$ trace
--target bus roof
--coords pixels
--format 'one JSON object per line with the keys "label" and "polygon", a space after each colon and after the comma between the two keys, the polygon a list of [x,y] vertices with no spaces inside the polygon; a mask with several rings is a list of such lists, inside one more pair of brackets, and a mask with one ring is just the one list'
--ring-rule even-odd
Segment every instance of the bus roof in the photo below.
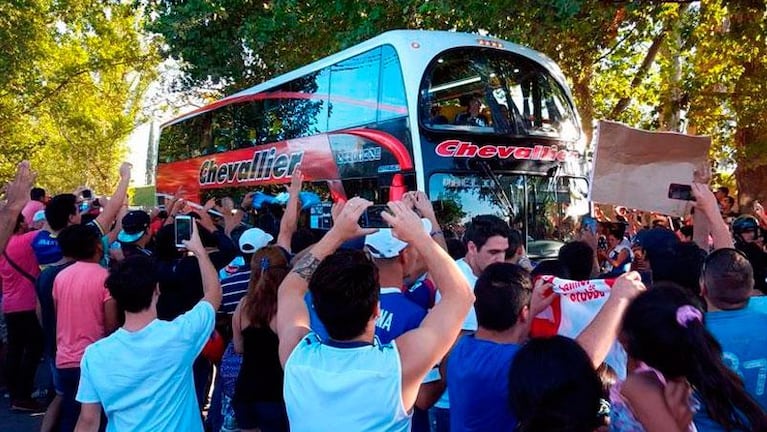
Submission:
{"label": "bus roof", "polygon": [[567,90],[564,76],[556,63],[545,55],[530,48],[493,37],[475,34],[445,31],[415,30],[391,30],[368,40],[289,72],[278,76],[255,86],[245,89],[212,103],[177,117],[161,125],[162,128],[206,112],[215,110],[226,105],[248,100],[254,95],[278,86],[285,83],[383,45],[392,45],[400,55],[406,48],[418,49],[421,56],[427,58],[426,63],[439,53],[451,48],[470,46],[488,47],[500,49],[524,56],[542,65]]}

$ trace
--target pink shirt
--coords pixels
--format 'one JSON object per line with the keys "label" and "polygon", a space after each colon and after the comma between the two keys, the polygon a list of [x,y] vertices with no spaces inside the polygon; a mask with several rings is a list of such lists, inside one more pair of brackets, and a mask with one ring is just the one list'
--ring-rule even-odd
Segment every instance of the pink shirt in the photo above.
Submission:
{"label": "pink shirt", "polygon": [[34,200],[30,200],[25,206],[22,210],[22,214],[27,225],[31,226],[33,222],[33,217],[37,211],[45,209],[45,205],[42,202]]}
{"label": "pink shirt", "polygon": [[[7,313],[36,310],[36,296],[34,284],[11,265],[4,256],[0,254],[0,277],[2,281],[2,312]],[[39,275],[40,270],[31,245],[38,232],[34,231],[28,233],[15,235],[11,237],[6,247],[5,252],[19,267],[35,278]]]}
{"label": "pink shirt", "polygon": [[56,312],[56,343],[57,347],[56,360],[56,366],[60,368],[70,368],[79,367],[86,347],[105,336],[105,320],[104,303],[112,298],[104,284],[108,274],[107,270],[96,263],[76,262],[58,274],[54,280],[53,295]]}

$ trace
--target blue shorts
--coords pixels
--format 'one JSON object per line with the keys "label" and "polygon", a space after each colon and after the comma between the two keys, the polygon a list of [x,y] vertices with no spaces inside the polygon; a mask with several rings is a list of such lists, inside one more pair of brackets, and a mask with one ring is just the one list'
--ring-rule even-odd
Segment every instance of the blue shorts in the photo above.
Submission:
{"label": "blue shorts", "polygon": [[64,394],[64,391],[62,385],[61,378],[55,365],[55,358],[51,357],[46,358],[50,368],[51,377],[55,393],[60,396]]}

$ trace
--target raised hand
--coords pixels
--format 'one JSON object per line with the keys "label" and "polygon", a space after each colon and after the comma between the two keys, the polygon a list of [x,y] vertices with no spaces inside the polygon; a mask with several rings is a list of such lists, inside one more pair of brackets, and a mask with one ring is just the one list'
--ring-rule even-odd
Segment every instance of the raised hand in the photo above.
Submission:
{"label": "raised hand", "polygon": [[293,173],[291,178],[291,182],[288,188],[288,193],[292,196],[301,192],[302,186],[304,179],[304,177],[299,165],[297,165]]}
{"label": "raised hand", "polygon": [[121,178],[130,178],[131,174],[132,166],[132,164],[128,162],[123,162],[120,167],[119,170],[119,174]]}
{"label": "raised hand", "polygon": [[551,283],[545,282],[543,278],[541,278],[536,281],[532,294],[530,304],[530,313],[531,317],[535,317],[551,305],[556,296],[553,292]]}
{"label": "raised hand", "polygon": [[625,273],[615,280],[610,292],[611,297],[615,296],[619,298],[631,301],[644,291],[646,291],[646,286],[642,283],[640,274],[634,271]]}
{"label": "raised hand", "polygon": [[422,217],[432,220],[432,219],[436,220],[436,218],[432,203],[431,202],[425,192],[421,191],[415,191],[407,193],[411,196],[411,200],[415,209],[419,212]]}
{"label": "raised hand", "polygon": [[256,193],[257,192],[248,192],[243,198],[240,205],[241,208],[247,210],[251,208],[253,202],[253,198]]}
{"label": "raised hand", "polygon": [[692,194],[695,199],[694,204],[693,202],[694,207],[698,208],[708,216],[710,220],[714,220],[713,217],[719,215],[719,205],[713,193],[709,189],[708,184],[698,183],[692,183],[691,188]]}
{"label": "raised hand", "polygon": [[30,199],[30,191],[36,176],[31,170],[29,161],[22,161],[18,166],[14,180],[7,185],[5,190],[6,194],[6,204],[7,208],[20,211]]}
{"label": "raised hand", "polygon": [[205,247],[203,245],[201,241],[197,224],[193,219],[192,222],[192,234],[190,240],[184,240],[183,244],[186,249],[191,252],[197,256],[199,256],[206,253]]}
{"label": "raised hand", "polygon": [[424,231],[421,219],[409,205],[401,201],[388,202],[389,212],[383,212],[382,217],[392,228],[392,232],[395,237],[407,243],[414,243],[420,241],[427,240],[431,241],[430,234]]}
{"label": "raised hand", "polygon": [[[371,204],[373,203],[360,197],[355,197],[343,204],[341,208],[334,215],[334,224],[328,235],[332,234],[337,236],[344,241],[374,233],[378,229],[364,229],[359,226],[358,222],[360,217]],[[333,207],[340,207],[338,204]]]}

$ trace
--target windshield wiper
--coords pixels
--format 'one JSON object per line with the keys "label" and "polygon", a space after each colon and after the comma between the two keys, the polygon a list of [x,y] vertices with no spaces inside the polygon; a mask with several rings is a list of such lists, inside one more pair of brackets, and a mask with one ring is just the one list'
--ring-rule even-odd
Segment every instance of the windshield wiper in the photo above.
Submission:
{"label": "windshield wiper", "polygon": [[497,174],[492,169],[486,161],[479,161],[479,163],[485,173],[493,182],[496,186],[496,189],[492,191],[494,196],[499,202],[499,203],[505,207],[510,221],[514,216],[514,208]]}

